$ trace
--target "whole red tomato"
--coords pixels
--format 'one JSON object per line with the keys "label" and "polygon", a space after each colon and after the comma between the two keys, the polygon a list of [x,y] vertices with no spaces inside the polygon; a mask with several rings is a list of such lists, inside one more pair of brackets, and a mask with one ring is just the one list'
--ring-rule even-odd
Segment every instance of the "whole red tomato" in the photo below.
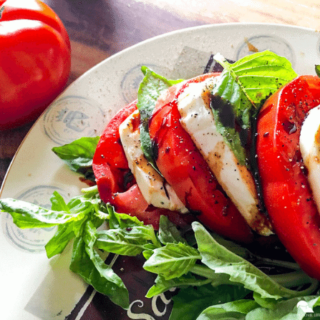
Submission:
{"label": "whole red tomato", "polygon": [[39,0],[0,0],[0,130],[4,130],[22,125],[35,120],[48,105],[62,90],[66,84],[70,71],[71,62],[69,37],[61,21],[53,10]]}

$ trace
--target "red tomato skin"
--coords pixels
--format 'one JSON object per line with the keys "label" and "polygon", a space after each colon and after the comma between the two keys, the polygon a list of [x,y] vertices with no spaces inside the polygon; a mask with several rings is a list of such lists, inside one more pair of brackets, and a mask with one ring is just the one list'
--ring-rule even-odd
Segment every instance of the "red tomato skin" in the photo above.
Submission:
{"label": "red tomato skin", "polygon": [[124,177],[129,171],[128,163],[120,140],[119,127],[124,120],[137,109],[136,105],[138,101],[135,101],[120,110],[111,120],[108,124],[99,141],[93,160],[93,168],[100,196],[105,203],[109,203],[114,206],[117,212],[126,213],[135,216],[146,224],[152,224],[155,229],[159,228],[160,215],[164,215],[168,216],[169,220],[181,227],[185,226],[193,221],[193,217],[189,215],[180,215],[179,213],[164,209],[155,208],[147,203],[134,179],[129,184],[125,185]]}
{"label": "red tomato skin", "polygon": [[[212,74],[197,77],[187,82],[178,91],[173,86],[167,94],[167,98],[157,105],[154,113],[149,123],[149,130],[152,141],[157,146],[158,152],[158,156],[156,162],[159,169],[165,178],[175,191],[180,199],[190,211],[196,213],[196,217],[209,228],[218,233],[232,239],[244,242],[250,242],[254,238],[249,227],[230,199],[226,198],[222,190],[208,166],[206,162],[194,144],[189,135],[182,127],[179,121],[180,115],[177,106],[177,97],[189,83],[202,81],[209,77],[212,77]],[[171,98],[175,95],[175,99]]]}
{"label": "red tomato skin", "polygon": [[276,233],[288,251],[306,273],[320,281],[320,218],[312,196],[307,177],[303,169],[303,163],[300,152],[299,141],[301,125],[308,111],[320,104],[320,78],[312,76],[300,76],[269,98],[263,107],[258,117],[257,130],[258,135],[257,142],[258,167],[261,179],[265,204]]}
{"label": "red tomato skin", "polygon": [[128,163],[120,140],[119,127],[124,120],[137,109],[136,105],[138,101],[135,101],[123,108],[111,119],[99,140],[93,160],[93,168],[99,191],[102,200],[107,203],[113,200],[112,198],[114,193],[125,191],[124,180],[124,174],[129,171]]}
{"label": "red tomato skin", "polygon": [[0,21],[0,41],[1,45],[0,56],[1,67],[0,72],[0,131],[16,127],[35,120],[42,112],[56,97],[65,86],[69,76],[71,64],[70,43],[66,30],[57,15],[45,4],[36,0],[9,0],[0,2],[4,9]]}

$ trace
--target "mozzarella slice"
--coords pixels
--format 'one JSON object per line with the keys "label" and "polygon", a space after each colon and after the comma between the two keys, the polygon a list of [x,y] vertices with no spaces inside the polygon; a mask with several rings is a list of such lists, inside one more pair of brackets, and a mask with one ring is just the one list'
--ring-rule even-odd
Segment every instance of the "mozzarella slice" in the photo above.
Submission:
{"label": "mozzarella slice", "polygon": [[139,126],[139,111],[137,110],[132,114],[120,125],[119,129],[121,142],[128,162],[129,167],[136,180],[138,186],[147,203],[159,208],[165,208],[174,211],[178,211],[182,213],[189,212],[185,207],[169,184],[165,182],[163,178],[158,173],[150,164],[146,159],[141,149]]}
{"label": "mozzarella slice", "polygon": [[225,143],[222,135],[218,132],[210,106],[210,93],[218,78],[214,77],[206,80],[200,83],[191,83],[178,98],[178,107],[181,117],[181,124],[188,133],[208,164],[211,170],[216,177],[219,183],[238,209],[252,229],[263,235],[270,235],[272,227],[266,216],[258,211],[258,198],[253,179],[251,174],[245,166],[239,164],[230,147]]}
{"label": "mozzarella slice", "polygon": [[320,212],[320,106],[319,106],[310,110],[302,125],[301,130],[299,144],[300,142],[300,149],[304,164],[308,170],[308,179],[313,195],[313,197],[318,209],[318,212]]}

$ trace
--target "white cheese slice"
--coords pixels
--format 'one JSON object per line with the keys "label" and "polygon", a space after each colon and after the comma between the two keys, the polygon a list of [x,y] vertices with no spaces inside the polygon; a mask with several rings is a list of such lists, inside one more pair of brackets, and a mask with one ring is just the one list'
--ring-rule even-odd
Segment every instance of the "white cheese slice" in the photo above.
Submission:
{"label": "white cheese slice", "polygon": [[140,136],[140,132],[138,126],[134,126],[134,120],[140,115],[138,110],[132,114],[120,125],[119,130],[121,142],[128,162],[129,167],[136,180],[138,186],[147,203],[159,208],[165,208],[174,211],[178,211],[181,213],[186,213],[188,211],[178,197],[172,188],[149,163],[146,159],[141,149]]}
{"label": "white cheese slice", "polygon": [[225,142],[223,136],[218,132],[210,106],[210,93],[218,78],[219,77],[211,78],[199,83],[192,83],[182,92],[178,98],[178,107],[181,117],[180,121],[185,130],[189,133],[193,141],[205,159],[219,183],[243,216],[252,229],[263,235],[268,235],[272,234],[271,225],[267,218],[258,209],[258,198],[253,178],[251,174],[245,166],[239,164],[233,152]]}
{"label": "white cheese slice", "polygon": [[300,149],[304,164],[308,170],[308,178],[309,184],[313,194],[313,197],[318,209],[318,212],[320,212],[320,106],[319,106],[310,110],[302,125],[301,130],[299,144],[300,142]]}

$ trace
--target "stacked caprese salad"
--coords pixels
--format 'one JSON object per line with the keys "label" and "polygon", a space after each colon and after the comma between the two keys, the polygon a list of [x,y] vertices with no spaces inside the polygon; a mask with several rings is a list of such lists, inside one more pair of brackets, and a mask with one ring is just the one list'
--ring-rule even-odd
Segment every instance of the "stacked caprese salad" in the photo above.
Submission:
{"label": "stacked caprese salad", "polygon": [[[312,276],[320,278],[320,263],[315,265],[314,260],[320,253],[319,213],[316,206],[320,207],[319,180],[320,157],[319,150],[319,118],[320,79],[311,76],[298,78],[286,59],[267,51],[246,57],[230,65],[219,53],[215,58],[224,68],[224,72],[207,74],[186,81],[170,81],[143,67],[145,77],[139,89],[138,99],[118,112],[107,126],[100,140],[93,161],[93,168],[102,200],[110,203],[119,211],[135,215],[143,221],[157,225],[160,215],[167,215],[174,223],[182,224],[190,216],[201,221],[210,229],[222,235],[238,241],[249,242],[253,240],[253,231],[266,237],[275,231],[293,256]],[[261,109],[263,102],[273,94]]]}
{"label": "stacked caprese salad", "polygon": [[[139,88],[138,99],[120,110],[107,125],[101,137],[80,139],[52,150],[73,169],[98,184],[83,190],[83,195],[72,198],[67,204],[57,192],[53,193],[51,210],[14,199],[0,199],[0,210],[11,214],[16,225],[22,228],[40,228],[57,226],[57,232],[45,247],[49,258],[62,252],[73,238],[73,250],[70,268],[98,291],[106,295],[115,303],[126,309],[130,304],[128,291],[122,280],[99,255],[100,250],[118,255],[129,256],[144,255],[144,269],[158,275],[146,296],[151,298],[173,287],[182,289],[177,296],[170,319],[225,319],[231,316],[238,319],[301,319],[307,313],[296,308],[301,299],[310,309],[320,305],[320,297],[315,295],[320,279],[320,187],[319,183],[320,155],[320,78],[313,76],[297,76],[288,60],[268,51],[249,55],[230,65],[219,53],[214,58],[225,69],[220,73],[209,73],[187,80],[168,80],[145,67],[141,68],[145,76]],[[247,243],[276,234],[298,264],[289,261],[275,261],[250,252],[240,245],[216,235],[218,234],[241,243]],[[191,240],[183,236],[177,227],[191,225],[192,231]],[[278,266],[283,274],[264,274],[261,268]],[[105,221],[108,229],[99,230]],[[178,307],[186,303],[190,308]],[[210,232],[195,220],[202,222]]]}

